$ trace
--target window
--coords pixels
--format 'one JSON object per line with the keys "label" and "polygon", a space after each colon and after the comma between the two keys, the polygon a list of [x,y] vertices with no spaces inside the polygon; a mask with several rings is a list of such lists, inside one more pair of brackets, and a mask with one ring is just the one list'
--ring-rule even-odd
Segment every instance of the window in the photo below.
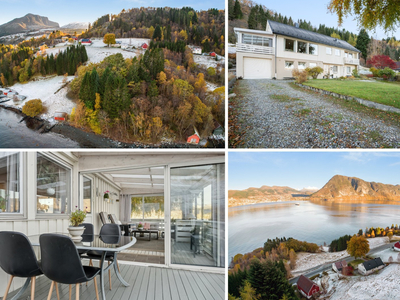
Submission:
{"label": "window", "polygon": [[138,197],[136,196],[131,198],[131,218],[139,221],[146,220],[164,220],[164,196],[142,196]]}
{"label": "window", "polygon": [[337,56],[341,56],[341,50],[337,49],[335,49],[335,55]]}
{"label": "window", "polygon": [[83,179],[83,210],[86,210],[87,213],[91,213],[92,194],[92,181],[91,179],[84,176]]}
{"label": "window", "polygon": [[0,152],[0,213],[17,213],[21,212],[20,191],[20,154],[13,152]]}
{"label": "window", "polygon": [[351,72],[351,67],[347,67],[347,73],[350,74]]}
{"label": "window", "polygon": [[304,62],[298,62],[298,69],[305,69],[306,67],[306,63]]}
{"label": "window", "polygon": [[263,43],[262,39],[263,39],[262,37],[253,35],[253,42],[252,40],[253,45],[263,46],[262,45],[262,41]]}
{"label": "window", "polygon": [[310,42],[309,47],[309,54],[316,55],[318,55],[318,45],[314,44],[311,44]]}
{"label": "window", "polygon": [[316,67],[318,65],[315,63],[309,63],[309,67],[312,68]]}
{"label": "window", "polygon": [[289,51],[294,52],[294,47],[295,41],[290,39],[285,39],[285,51]]}
{"label": "window", "polygon": [[242,42],[245,44],[252,44],[252,35],[248,34],[243,34],[242,39],[243,37]]}
{"label": "window", "polygon": [[37,155],[37,214],[62,214],[66,215],[69,214],[71,197],[71,170],[59,163],[39,153]]}
{"label": "window", "polygon": [[328,47],[326,47],[326,54],[327,54],[331,55],[332,53],[332,48]]}
{"label": "window", "polygon": [[293,69],[294,66],[294,62],[292,61],[285,61],[285,68],[289,69]]}
{"label": "window", "polygon": [[298,53],[307,53],[307,43],[305,42],[298,41],[298,45],[297,50]]}
{"label": "window", "polygon": [[348,56],[351,60],[353,58],[353,54],[352,53],[348,53]]}
{"label": "window", "polygon": [[273,46],[272,42],[272,38],[268,38],[264,37],[263,40],[263,46],[267,47],[271,47]]}
{"label": "window", "polygon": [[259,46],[272,47],[272,40],[273,39],[264,37],[248,34],[243,34],[242,39],[242,43],[246,44],[255,45]]}
{"label": "window", "polygon": [[338,66],[333,66],[333,73],[337,73],[338,71]]}

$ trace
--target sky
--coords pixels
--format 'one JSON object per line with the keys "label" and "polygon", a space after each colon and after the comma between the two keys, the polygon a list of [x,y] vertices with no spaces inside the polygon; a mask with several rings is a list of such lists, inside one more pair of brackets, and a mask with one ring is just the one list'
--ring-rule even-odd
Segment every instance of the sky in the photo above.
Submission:
{"label": "sky", "polygon": [[198,11],[201,10],[206,10],[210,8],[224,9],[226,1],[222,0],[213,1],[209,0],[202,1],[188,0],[117,0],[55,0],[0,0],[0,25],[30,13],[48,17],[50,21],[58,22],[60,26],[73,22],[88,22],[92,23],[100,17],[106,14],[115,14],[119,13],[124,9],[146,7],[181,7],[188,6],[193,8]]}
{"label": "sky", "polygon": [[229,172],[228,185],[228,190],[242,190],[251,187],[255,187],[259,188],[263,185],[272,186],[288,186],[297,189],[308,187],[322,188],[334,175],[342,175],[352,177],[357,177],[366,181],[372,181],[395,185],[400,184],[400,152],[381,151],[373,152],[336,151],[300,152],[296,151],[290,152],[256,152],[252,151],[242,152],[230,152],[228,158],[228,168]]}
{"label": "sky", "polygon": [[[337,16],[330,13],[327,7],[331,0],[304,0],[306,1],[290,0],[275,1],[265,0],[252,0],[257,3],[265,5],[267,8],[287,16],[291,16],[294,21],[301,19],[310,21],[312,25],[317,27],[321,24],[324,24],[329,27],[338,27],[338,20]],[[358,34],[360,30],[355,20],[354,22],[354,17],[350,16],[344,21],[342,26],[340,29],[344,28],[349,31]],[[368,31],[369,35],[379,39],[385,38],[388,36],[396,36],[396,39],[400,38],[400,30],[394,33],[385,34],[383,28],[376,28],[376,33]]]}

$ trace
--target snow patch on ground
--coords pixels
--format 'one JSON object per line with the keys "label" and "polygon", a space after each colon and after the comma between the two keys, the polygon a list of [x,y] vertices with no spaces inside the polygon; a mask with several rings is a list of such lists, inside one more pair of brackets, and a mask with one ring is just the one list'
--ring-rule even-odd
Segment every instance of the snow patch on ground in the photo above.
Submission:
{"label": "snow patch on ground", "polygon": [[400,277],[400,265],[396,264],[392,264],[378,272],[378,273],[367,276],[354,276],[344,277],[329,271],[327,276],[323,276],[322,280],[317,280],[317,283],[323,286],[327,290],[327,294],[321,296],[319,299],[342,300],[342,299],[351,300],[380,299],[399,299],[400,291],[399,279]]}
{"label": "snow patch on ground", "polygon": [[197,55],[193,55],[194,62],[197,64],[198,64],[206,69],[207,69],[210,67],[220,70],[225,67],[225,61],[223,60],[216,61],[214,57],[210,56]]}
{"label": "snow patch on ground", "polygon": [[235,54],[237,50],[236,45],[234,44],[228,44],[228,53],[231,54]]}
{"label": "snow patch on ground", "polygon": [[396,263],[400,263],[400,252],[394,250],[390,248],[391,249],[386,249],[380,252],[378,252],[372,255],[371,256],[375,258],[380,257],[384,263],[394,262]]}

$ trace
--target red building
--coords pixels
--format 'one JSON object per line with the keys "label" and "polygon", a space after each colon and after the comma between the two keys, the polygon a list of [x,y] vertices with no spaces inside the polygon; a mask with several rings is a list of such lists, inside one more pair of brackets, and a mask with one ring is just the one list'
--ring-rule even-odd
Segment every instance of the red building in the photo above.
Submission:
{"label": "red building", "polygon": [[143,43],[141,46],[141,48],[147,50],[148,48],[148,47],[147,43]]}
{"label": "red building", "polygon": [[398,242],[394,244],[393,249],[396,251],[400,251],[400,242]]}
{"label": "red building", "polygon": [[319,292],[319,286],[317,285],[312,281],[308,278],[302,275],[301,275],[298,280],[297,282],[297,286],[300,292],[308,299],[310,299],[313,294],[317,292]]}
{"label": "red building", "polygon": [[200,140],[200,138],[198,134],[196,133],[188,137],[187,142],[187,143],[198,144]]}

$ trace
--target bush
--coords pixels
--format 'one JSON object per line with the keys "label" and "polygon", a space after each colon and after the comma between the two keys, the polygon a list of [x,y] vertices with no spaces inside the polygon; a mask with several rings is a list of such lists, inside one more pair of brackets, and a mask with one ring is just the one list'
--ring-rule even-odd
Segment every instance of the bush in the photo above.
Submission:
{"label": "bush", "polygon": [[382,70],[379,70],[378,73],[379,77],[381,77],[385,79],[386,80],[388,80],[393,79],[396,73],[391,69],[387,67]]}
{"label": "bush", "polygon": [[22,109],[22,112],[28,116],[33,117],[34,117],[42,113],[44,108],[43,109],[42,101],[39,99],[34,99],[26,102]]}
{"label": "bush", "polygon": [[310,68],[306,68],[305,70],[307,73],[309,77],[310,75],[313,79],[317,79],[318,75],[322,73],[323,71],[323,69],[321,67],[317,66],[318,67]]}
{"label": "bush", "polygon": [[352,74],[355,78],[360,78],[360,76],[357,69],[355,69],[357,68],[353,69]]}
{"label": "bush", "polygon": [[292,75],[295,79],[297,84],[298,83],[301,84],[307,81],[307,76],[308,78],[307,72],[305,70],[301,71],[297,68],[292,70]]}
{"label": "bush", "polygon": [[371,67],[370,70],[373,74],[372,73],[373,77],[379,77],[379,70],[377,68],[373,67]]}

